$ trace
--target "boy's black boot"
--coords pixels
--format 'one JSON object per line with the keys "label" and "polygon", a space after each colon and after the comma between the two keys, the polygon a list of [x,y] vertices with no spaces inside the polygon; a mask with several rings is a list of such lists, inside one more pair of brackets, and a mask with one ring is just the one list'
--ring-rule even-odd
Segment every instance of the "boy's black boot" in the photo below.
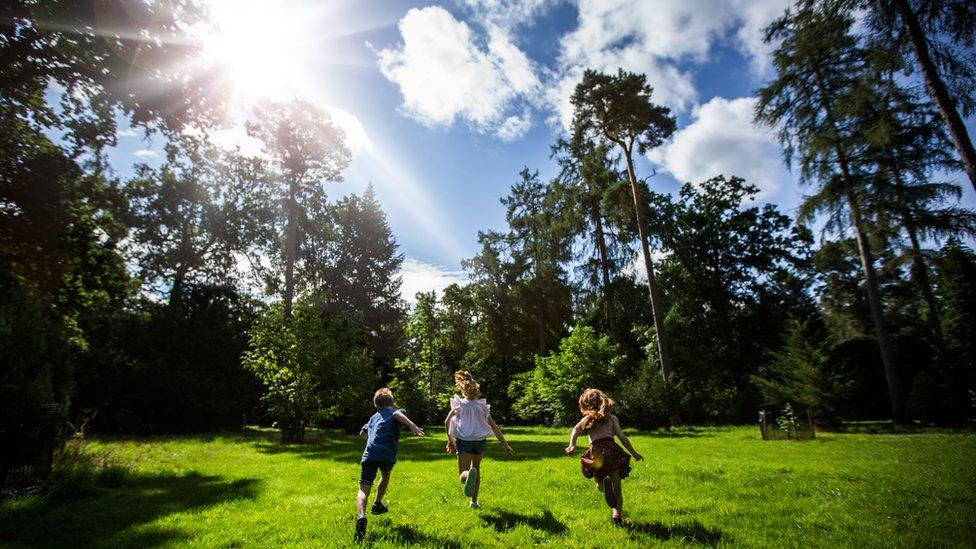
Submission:
{"label": "boy's black boot", "polygon": [[356,529],[354,537],[354,542],[358,544],[363,542],[365,538],[366,532],[367,521],[366,517],[362,517],[357,519],[356,525]]}

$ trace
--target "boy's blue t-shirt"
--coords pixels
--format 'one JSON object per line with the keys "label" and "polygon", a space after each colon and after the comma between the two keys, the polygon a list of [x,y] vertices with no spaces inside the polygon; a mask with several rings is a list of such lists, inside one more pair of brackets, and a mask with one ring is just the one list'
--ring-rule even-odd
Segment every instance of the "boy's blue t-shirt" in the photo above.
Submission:
{"label": "boy's blue t-shirt", "polygon": [[386,462],[395,462],[401,428],[401,424],[393,416],[395,410],[391,407],[379,409],[361,429],[368,433],[367,443],[361,462],[371,461]]}

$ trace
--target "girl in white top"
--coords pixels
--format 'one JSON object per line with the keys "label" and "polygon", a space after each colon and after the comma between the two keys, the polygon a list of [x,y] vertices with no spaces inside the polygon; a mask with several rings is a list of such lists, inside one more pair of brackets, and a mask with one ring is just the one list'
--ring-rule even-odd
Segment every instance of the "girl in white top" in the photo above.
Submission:
{"label": "girl in white top", "polygon": [[480,484],[480,466],[486,444],[487,437],[493,435],[502,443],[507,453],[511,454],[512,450],[500,429],[490,416],[490,407],[485,400],[480,398],[480,386],[467,371],[459,371],[454,374],[456,385],[464,398],[454,396],[451,401],[451,409],[445,420],[444,424],[448,434],[447,453],[457,453],[459,477],[460,482],[464,484],[464,493],[470,500],[470,508],[479,508],[478,495]]}

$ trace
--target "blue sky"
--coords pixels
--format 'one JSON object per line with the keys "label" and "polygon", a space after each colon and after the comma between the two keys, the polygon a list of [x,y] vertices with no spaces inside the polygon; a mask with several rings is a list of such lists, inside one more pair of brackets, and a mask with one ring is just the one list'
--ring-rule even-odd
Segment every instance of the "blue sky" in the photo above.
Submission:
{"label": "blue sky", "polygon": [[[741,176],[763,189],[761,198],[791,211],[799,201],[800,190],[781,162],[779,150],[768,131],[751,125],[752,94],[769,75],[768,47],[760,41],[760,30],[785,8],[788,0],[611,0],[577,3],[567,0],[450,0],[438,3],[390,0],[282,1],[216,0],[226,9],[217,9],[214,53],[235,66],[239,75],[237,113],[228,125],[240,124],[259,94],[282,98],[300,96],[328,107],[353,141],[354,158],[342,183],[328,185],[332,196],[361,191],[372,181],[405,257],[404,296],[463,278],[459,262],[477,252],[477,231],[504,227],[504,211],[499,203],[523,166],[538,169],[544,178],[556,174],[548,149],[568,121],[568,95],[584,67],[615,71],[618,67],[647,74],[657,101],[674,109],[680,126],[672,141],[639,161],[641,174],[658,171],[650,186],[661,192],[674,192],[682,180],[699,181],[721,173]],[[124,130],[110,160],[123,177],[135,162],[158,162],[161,138],[149,140]],[[241,140],[240,131],[230,127],[224,137]],[[965,203],[973,204],[972,189],[967,183]]]}

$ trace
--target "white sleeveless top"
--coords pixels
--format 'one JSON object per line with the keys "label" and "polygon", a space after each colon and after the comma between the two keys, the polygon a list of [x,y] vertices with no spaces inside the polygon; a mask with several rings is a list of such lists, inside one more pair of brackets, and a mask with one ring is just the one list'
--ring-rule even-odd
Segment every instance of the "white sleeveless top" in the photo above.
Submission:
{"label": "white sleeveless top", "polygon": [[451,399],[450,406],[455,412],[449,426],[449,434],[458,439],[469,441],[482,440],[494,434],[487,421],[490,408],[485,399],[473,400],[463,399],[455,396]]}

